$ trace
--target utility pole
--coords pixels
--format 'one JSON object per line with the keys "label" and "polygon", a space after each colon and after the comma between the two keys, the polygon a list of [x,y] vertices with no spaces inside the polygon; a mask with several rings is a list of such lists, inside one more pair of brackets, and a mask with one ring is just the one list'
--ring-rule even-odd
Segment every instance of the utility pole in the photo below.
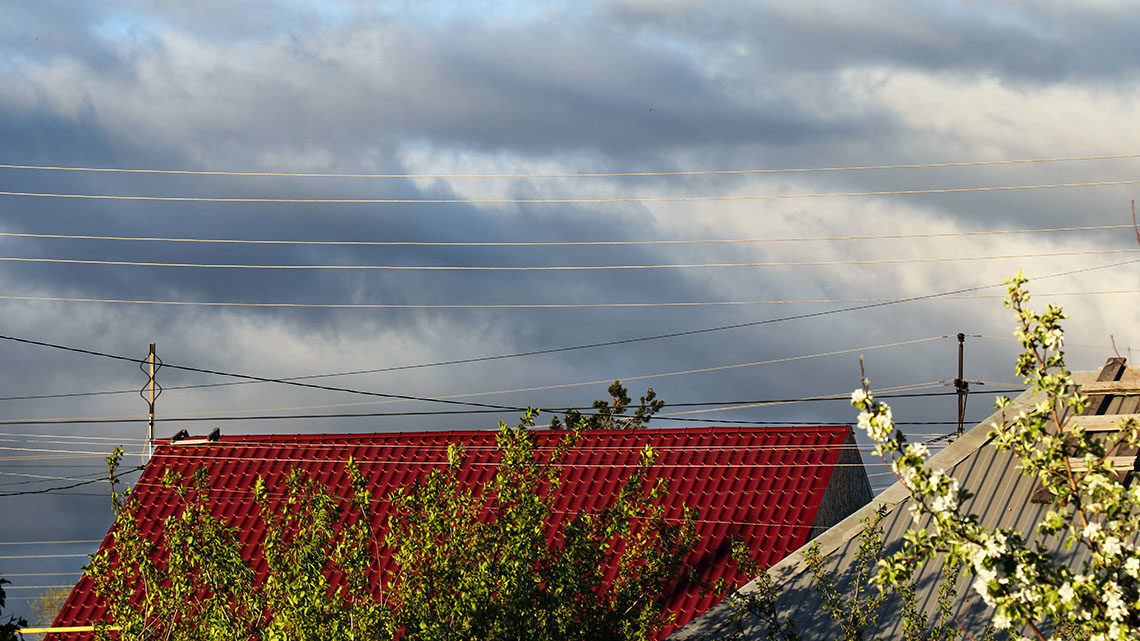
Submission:
{"label": "utility pole", "polygon": [[958,347],[958,373],[954,383],[957,392],[958,410],[958,417],[957,436],[963,435],[966,403],[969,392],[969,382],[964,379],[964,344],[966,336],[964,333],[957,333]]}
{"label": "utility pole", "polygon": [[155,373],[161,368],[161,361],[156,354],[156,343],[152,341],[149,345],[149,353],[145,360],[140,363],[140,368],[148,377],[148,381],[140,391],[140,395],[148,404],[148,420],[144,458],[144,463],[148,461],[153,454],[154,446],[154,431],[155,403],[162,390],[161,386],[157,384]]}

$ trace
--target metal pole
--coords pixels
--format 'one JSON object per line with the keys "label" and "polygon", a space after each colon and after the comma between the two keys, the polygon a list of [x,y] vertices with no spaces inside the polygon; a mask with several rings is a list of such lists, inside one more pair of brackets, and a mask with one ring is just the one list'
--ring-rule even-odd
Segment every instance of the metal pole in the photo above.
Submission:
{"label": "metal pole", "polygon": [[964,342],[966,337],[964,333],[957,333],[958,345],[958,375],[954,382],[957,393],[958,409],[958,419],[957,436],[963,435],[966,403],[966,399],[969,391],[969,384],[964,379]]}
{"label": "metal pole", "polygon": [[149,413],[146,444],[146,455],[148,460],[152,456],[154,447],[154,409],[156,396],[155,391],[155,371],[156,343],[152,341],[149,345],[148,363],[149,367],[149,398],[148,403]]}

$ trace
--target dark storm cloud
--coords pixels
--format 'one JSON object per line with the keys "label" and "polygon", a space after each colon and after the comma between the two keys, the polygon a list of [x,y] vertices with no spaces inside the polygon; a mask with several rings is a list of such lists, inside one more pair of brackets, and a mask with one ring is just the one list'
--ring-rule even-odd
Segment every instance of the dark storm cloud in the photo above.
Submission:
{"label": "dark storm cloud", "polygon": [[58,66],[62,58],[81,70],[58,81],[79,86],[46,85],[36,89],[50,96],[86,95],[96,121],[114,122],[120,136],[140,144],[117,112],[124,96],[148,96],[129,105],[143,132],[160,133],[153,123],[175,117],[163,143],[230,155],[240,162],[246,145],[324,150],[354,160],[373,147],[409,140],[535,155],[586,151],[626,158],[680,148],[751,144],[790,145],[807,138],[840,137],[876,123],[856,114],[819,118],[775,87],[757,94],[751,84],[767,80],[750,73],[716,77],[691,57],[630,38],[619,30],[592,30],[589,23],[505,26],[453,25],[457,30],[404,28],[390,24],[314,24],[313,33],[282,38],[273,32],[255,31],[233,42],[186,31],[178,20],[143,20],[124,31],[128,34],[151,28],[148,36],[118,40],[92,16],[85,47],[62,48],[33,61],[32,68]]}
{"label": "dark storm cloud", "polygon": [[1133,36],[1138,18],[1126,3],[1078,3],[989,2],[981,3],[916,2],[892,1],[869,3],[734,3],[732,7],[631,1],[613,3],[614,15],[624,18],[633,29],[660,29],[681,39],[711,46],[721,43],[752,48],[756,53],[749,61],[767,68],[819,72],[870,65],[962,74],[992,73],[1011,83],[1034,82],[1117,83],[1122,76],[1135,77],[1140,48]]}

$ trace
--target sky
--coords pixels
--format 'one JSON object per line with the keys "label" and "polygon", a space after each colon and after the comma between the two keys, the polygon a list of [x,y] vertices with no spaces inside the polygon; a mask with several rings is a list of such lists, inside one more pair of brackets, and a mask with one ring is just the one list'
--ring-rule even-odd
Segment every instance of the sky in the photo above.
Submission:
{"label": "sky", "polygon": [[[721,2],[626,0],[588,2],[126,1],[85,2],[8,2],[0,26],[0,387],[0,574],[12,580],[9,606],[19,614],[44,586],[70,583],[111,522],[106,483],[72,484],[98,478],[110,448],[123,446],[130,466],[142,461],[147,405],[136,393],[148,380],[133,361],[20,341],[25,340],[140,360],[155,341],[160,359],[157,437],[221,427],[223,434],[479,429],[517,420],[517,409],[465,414],[407,414],[481,408],[376,396],[415,396],[516,408],[585,406],[620,377],[636,398],[651,386],[668,404],[652,425],[845,424],[855,415],[843,400],[754,405],[760,401],[847,394],[860,383],[860,353],[873,388],[942,395],[895,399],[895,416],[914,439],[927,440],[954,431],[958,333],[965,333],[965,377],[973,381],[966,424],[988,416],[995,391],[1016,389],[1012,314],[1002,306],[1002,281],[1023,269],[1036,304],[1065,306],[1070,368],[1092,369],[1140,344],[1140,269],[1129,204],[1140,190],[1140,50],[1135,6],[1124,2]],[[248,381],[174,366],[273,378],[384,370],[302,380],[373,395]],[[395,416],[258,419],[265,415],[387,413]],[[892,480],[882,467],[869,467],[874,488]],[[29,422],[82,417],[118,422]]]}

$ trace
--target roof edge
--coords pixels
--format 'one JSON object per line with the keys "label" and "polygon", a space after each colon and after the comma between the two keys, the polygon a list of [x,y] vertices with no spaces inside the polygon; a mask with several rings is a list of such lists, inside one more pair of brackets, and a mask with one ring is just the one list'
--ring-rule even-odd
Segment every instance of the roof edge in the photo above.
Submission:
{"label": "roof edge", "polygon": [[[215,445],[229,443],[238,443],[250,440],[280,442],[289,442],[311,440],[330,441],[381,438],[486,436],[495,434],[499,428],[492,428],[469,430],[437,430],[374,432],[316,433],[308,434],[221,434],[218,440],[209,443]],[[580,430],[584,434],[675,433],[727,433],[802,430],[836,430],[851,429],[851,424],[821,424],[808,425],[719,426],[687,427],[648,427],[635,430],[612,429],[606,430]],[[206,436],[193,435],[172,444],[171,438],[156,439],[156,445],[206,444]],[[534,432],[541,434],[564,434],[569,430],[551,430],[543,428],[533,428]]]}

